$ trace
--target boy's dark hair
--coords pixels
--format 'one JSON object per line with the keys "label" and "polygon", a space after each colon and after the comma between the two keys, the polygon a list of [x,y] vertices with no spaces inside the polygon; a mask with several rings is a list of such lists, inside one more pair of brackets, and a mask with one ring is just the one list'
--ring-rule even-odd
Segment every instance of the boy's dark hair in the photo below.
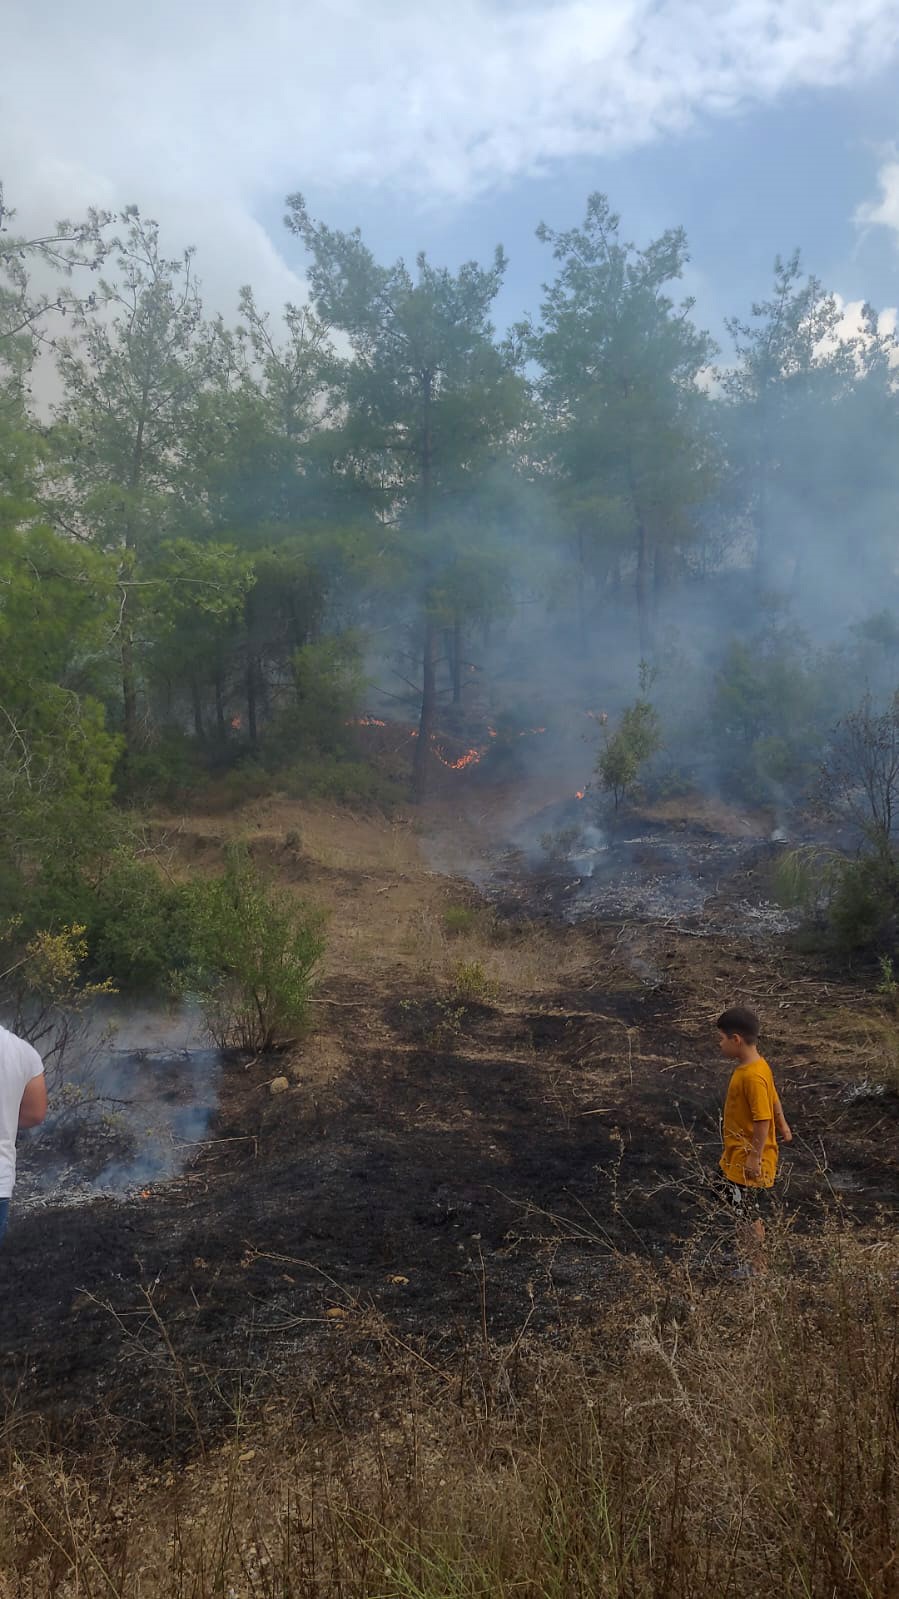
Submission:
{"label": "boy's dark hair", "polygon": [[758,1016],[746,1006],[734,1006],[725,1010],[718,1019],[716,1025],[719,1030],[727,1036],[739,1035],[747,1044],[756,1044],[760,1033],[760,1022]]}

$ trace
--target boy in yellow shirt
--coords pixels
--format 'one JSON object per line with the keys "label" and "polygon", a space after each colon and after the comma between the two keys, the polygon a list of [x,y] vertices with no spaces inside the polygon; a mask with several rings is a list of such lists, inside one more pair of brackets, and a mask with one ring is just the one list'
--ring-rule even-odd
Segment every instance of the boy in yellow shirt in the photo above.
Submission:
{"label": "boy in yellow shirt", "polygon": [[722,1124],[723,1152],[719,1163],[724,1182],[725,1197],[737,1215],[737,1243],[751,1273],[765,1270],[763,1202],[769,1200],[776,1174],[778,1159],[778,1134],[784,1143],[792,1141],[792,1132],[786,1121],[770,1067],[757,1048],[760,1029],[758,1017],[748,1008],[737,1006],[727,1009],[717,1020],[721,1052],[735,1064],[725,1101]]}

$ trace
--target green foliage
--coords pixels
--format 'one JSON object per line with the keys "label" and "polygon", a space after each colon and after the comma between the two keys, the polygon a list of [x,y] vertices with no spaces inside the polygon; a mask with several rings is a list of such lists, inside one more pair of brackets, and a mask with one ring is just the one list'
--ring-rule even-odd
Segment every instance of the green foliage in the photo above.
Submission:
{"label": "green foliage", "polygon": [[263,755],[267,764],[275,768],[298,765],[308,758],[346,756],[353,743],[352,718],[358,710],[364,689],[358,642],[350,633],[304,645],[296,651],[292,663],[293,680],[290,701],[274,718],[266,730],[263,742]]}
{"label": "green foliage", "polygon": [[450,905],[444,908],[442,919],[444,930],[449,937],[459,937],[469,934],[475,930],[478,923],[477,912],[468,906],[460,905]]}
{"label": "green foliage", "polygon": [[775,627],[762,631],[752,640],[735,639],[729,646],[717,674],[709,721],[709,731],[723,791],[762,803],[781,798],[786,792],[800,793],[814,776],[825,731],[834,719],[829,682],[807,650],[801,637],[783,628]]}
{"label": "green foliage", "polygon": [[459,961],[455,967],[453,975],[453,990],[456,997],[462,1003],[470,1003],[492,1001],[497,997],[497,985],[490,979],[482,962],[478,960]]}
{"label": "green foliage", "polygon": [[190,902],[193,967],[191,986],[203,1004],[210,1033],[220,1046],[258,1053],[294,1040],[306,1025],[313,974],[324,950],[322,915],[296,899],[289,891],[276,889],[257,871],[244,849],[236,848],[229,853],[223,876],[191,885]]}
{"label": "green foliage", "polygon": [[370,763],[329,756],[324,756],[295,765],[277,776],[277,785],[290,798],[300,800],[327,800],[363,811],[379,811],[388,815],[403,802],[406,793],[400,784]]}
{"label": "green foliage", "polygon": [[153,862],[138,859],[123,850],[112,857],[93,889],[88,911],[87,930],[92,970],[108,975],[121,990],[131,993],[163,993],[180,991],[192,961],[191,899],[186,886],[170,882]]}
{"label": "green foliage", "polygon": [[879,959],[880,979],[877,985],[877,993],[893,1001],[899,996],[899,982],[897,982],[894,961],[892,957],[882,953]]}
{"label": "green foliage", "polygon": [[714,439],[707,420],[708,397],[697,379],[713,358],[715,345],[690,319],[691,299],[678,306],[668,291],[681,280],[688,260],[684,230],[671,229],[640,251],[620,237],[620,220],[603,194],[591,194],[582,225],[559,233],[541,224],[537,236],[552,247],[559,274],[547,289],[539,326],[527,322],[518,331],[527,351],[540,364],[539,388],[545,409],[546,447],[552,461],[562,522],[573,557],[572,578],[579,586],[605,578],[624,553],[634,555],[640,649],[645,651],[650,641],[649,584],[654,562],[671,558],[698,536],[698,510],[711,491],[717,467]]}
{"label": "green foliage", "polygon": [[70,1044],[80,1031],[93,1000],[116,991],[110,978],[92,982],[87,974],[88,950],[85,926],[75,922],[51,930],[43,927],[29,934],[21,917],[14,917],[0,929],[0,1012],[6,1025],[33,1044],[41,1055],[53,1091],[63,1085],[65,1057]]}
{"label": "green foliage", "polygon": [[[157,802],[169,805],[179,805],[195,796],[204,781],[205,774],[201,754],[195,742],[178,729],[161,730],[148,744],[129,759],[126,779],[122,784],[123,795],[145,806]],[[120,769],[120,779],[126,778]]]}
{"label": "green foliage", "polygon": [[613,732],[606,732],[603,746],[597,759],[596,770],[604,789],[612,795],[616,812],[623,800],[633,795],[644,766],[661,747],[661,732],[658,715],[654,707],[644,699],[639,699],[622,713],[617,729]]}
{"label": "green foliage", "polygon": [[254,761],[245,761],[215,779],[203,796],[203,804],[213,810],[232,811],[265,797],[285,786],[281,779],[273,779],[272,774]]}
{"label": "green foliage", "polygon": [[847,859],[837,851],[813,845],[780,852],[774,875],[775,890],[781,903],[787,906],[800,909],[808,915],[814,916],[824,912],[832,900]]}

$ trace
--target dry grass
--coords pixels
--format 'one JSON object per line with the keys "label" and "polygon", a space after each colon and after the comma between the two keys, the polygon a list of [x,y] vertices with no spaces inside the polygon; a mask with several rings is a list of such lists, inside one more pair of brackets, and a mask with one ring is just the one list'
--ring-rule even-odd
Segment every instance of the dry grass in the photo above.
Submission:
{"label": "dry grass", "polygon": [[[522,927],[513,938],[498,928],[489,912],[479,911],[470,929],[457,938],[445,925],[446,908],[470,895],[466,884],[453,881],[429,865],[436,849],[443,868],[451,866],[448,850],[459,869],[474,847],[464,823],[437,819],[447,831],[438,844],[424,834],[419,817],[358,816],[321,805],[299,804],[276,798],[256,802],[229,816],[193,816],[154,824],[160,847],[170,852],[175,872],[216,869],[228,841],[245,839],[254,857],[270,867],[283,882],[325,909],[329,921],[323,975],[379,981],[398,974],[428,983],[449,984],[460,960],[482,964],[497,995],[534,994],[582,979],[596,953],[587,936],[571,930]],[[298,835],[299,845],[287,843]]]}
{"label": "dry grass", "polygon": [[170,1472],[17,1447],[17,1424],[7,1424],[0,1496],[0,1561],[10,1599],[418,1599],[699,1599],[764,1590],[802,1599],[888,1599],[899,1591],[899,1327],[896,1242],[865,1250],[833,1224],[805,1258],[800,1276],[789,1236],[781,1239],[767,1280],[698,1288],[686,1268],[662,1272],[620,1261],[616,1308],[589,1339],[580,1332],[555,1354],[529,1337],[527,1327],[505,1348],[484,1339],[455,1370],[439,1373],[391,1341],[389,1329],[348,1311],[344,1336],[358,1339],[373,1380],[389,1378],[390,1409],[355,1393],[353,1429],[330,1423],[324,1395],[315,1425],[292,1414],[289,1393],[274,1397],[226,1447]]}

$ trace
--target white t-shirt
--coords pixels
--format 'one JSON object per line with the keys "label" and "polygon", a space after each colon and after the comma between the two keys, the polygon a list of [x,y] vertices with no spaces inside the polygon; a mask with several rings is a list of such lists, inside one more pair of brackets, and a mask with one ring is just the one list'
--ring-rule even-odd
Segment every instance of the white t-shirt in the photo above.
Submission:
{"label": "white t-shirt", "polygon": [[28,1083],[43,1073],[43,1064],[40,1056],[30,1044],[4,1028],[0,1026],[0,1199],[11,1197],[15,1181],[16,1163],[16,1140],[21,1102]]}

